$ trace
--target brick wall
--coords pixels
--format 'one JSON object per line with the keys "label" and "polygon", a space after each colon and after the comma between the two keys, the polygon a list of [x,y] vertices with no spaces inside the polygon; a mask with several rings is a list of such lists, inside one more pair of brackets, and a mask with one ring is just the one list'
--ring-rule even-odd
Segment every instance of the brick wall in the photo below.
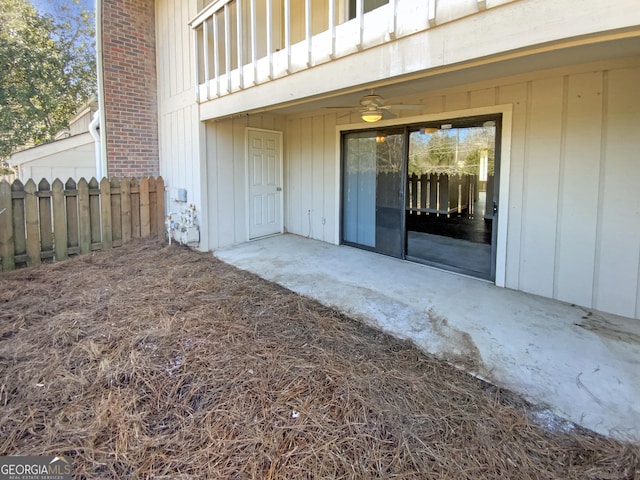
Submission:
{"label": "brick wall", "polygon": [[103,22],[102,41],[104,88],[104,104],[106,119],[106,140],[108,171],[109,176],[139,177],[159,174],[159,164],[155,35],[154,0],[102,0],[102,16]]}

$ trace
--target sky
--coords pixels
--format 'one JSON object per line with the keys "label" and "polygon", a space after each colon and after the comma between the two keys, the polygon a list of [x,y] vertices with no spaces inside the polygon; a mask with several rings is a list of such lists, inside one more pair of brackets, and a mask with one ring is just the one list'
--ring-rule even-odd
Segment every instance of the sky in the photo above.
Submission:
{"label": "sky", "polygon": [[[46,13],[53,14],[56,4],[63,3],[63,0],[35,0],[30,0],[33,6],[42,14]],[[93,11],[95,8],[95,0],[80,0],[81,5],[86,9]],[[72,1],[70,0],[64,0],[65,1]]]}

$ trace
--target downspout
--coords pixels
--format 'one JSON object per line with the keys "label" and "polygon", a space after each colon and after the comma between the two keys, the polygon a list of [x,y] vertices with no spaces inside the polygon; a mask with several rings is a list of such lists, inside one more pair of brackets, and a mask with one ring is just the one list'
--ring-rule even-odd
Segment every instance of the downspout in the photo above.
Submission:
{"label": "downspout", "polygon": [[95,156],[96,172],[96,179],[101,180],[105,173],[103,168],[102,155],[101,141],[100,130],[100,108],[94,114],[93,118],[89,125],[89,131],[94,141]]}
{"label": "downspout", "polygon": [[[104,0],[95,0],[96,24],[96,68],[98,91],[98,102],[99,108],[94,117],[94,121],[98,117],[98,125],[102,127],[98,129],[99,141],[96,141],[96,172],[99,182],[103,176],[108,177],[107,141],[106,136],[106,102],[104,88],[104,80],[103,53],[102,49],[103,45],[103,6]],[[101,153],[98,156],[98,147]]]}

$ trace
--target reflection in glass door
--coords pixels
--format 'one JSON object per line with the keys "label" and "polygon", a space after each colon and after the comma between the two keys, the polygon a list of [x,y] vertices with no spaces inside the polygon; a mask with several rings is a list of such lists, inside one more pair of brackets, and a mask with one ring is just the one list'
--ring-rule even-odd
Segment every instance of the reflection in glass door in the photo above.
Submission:
{"label": "reflection in glass door", "polygon": [[404,211],[403,192],[406,136],[404,128],[348,133],[343,136],[343,201],[342,231],[344,242],[376,251],[385,254],[399,257],[403,255],[403,233]]}
{"label": "reflection in glass door", "polygon": [[406,208],[406,258],[487,279],[495,280],[495,224],[494,213],[498,204],[496,182],[499,163],[496,151],[496,133],[500,118],[463,119],[448,123],[409,128],[409,153],[408,158]]}

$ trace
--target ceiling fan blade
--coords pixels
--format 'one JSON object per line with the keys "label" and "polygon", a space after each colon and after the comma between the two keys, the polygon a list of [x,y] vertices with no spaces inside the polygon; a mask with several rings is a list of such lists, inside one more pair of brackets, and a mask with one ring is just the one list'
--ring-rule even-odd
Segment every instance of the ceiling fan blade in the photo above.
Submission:
{"label": "ceiling fan blade", "polygon": [[328,106],[323,108],[328,109],[348,109],[355,110],[363,108],[359,105],[352,105],[350,106]]}

